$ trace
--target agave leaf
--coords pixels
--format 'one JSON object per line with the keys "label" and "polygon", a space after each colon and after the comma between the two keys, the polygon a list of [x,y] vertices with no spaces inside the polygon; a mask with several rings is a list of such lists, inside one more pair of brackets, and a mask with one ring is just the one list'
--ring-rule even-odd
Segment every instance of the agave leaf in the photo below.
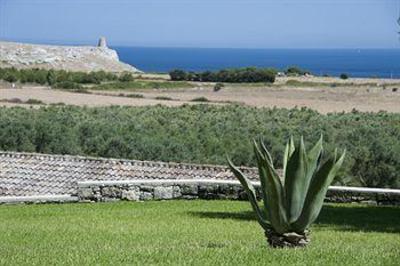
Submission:
{"label": "agave leaf", "polygon": [[309,177],[306,177],[310,179],[307,181],[310,181],[313,174],[318,167],[322,153],[323,149],[323,135],[321,134],[320,138],[316,144],[314,146],[308,153],[307,155],[308,159],[308,169],[307,169]]}
{"label": "agave leaf", "polygon": [[273,162],[272,158],[263,141],[261,139],[260,142],[262,150],[261,149],[263,156],[264,154],[265,159],[266,158],[273,168],[274,168],[273,163]]}
{"label": "agave leaf", "polygon": [[[299,196],[302,207],[300,208],[303,208],[308,189],[312,178],[317,168],[319,167],[322,154],[323,150],[323,137],[321,133],[321,136],[319,140],[311,149],[307,154],[307,158],[306,173],[301,182],[303,185],[303,189],[300,194]],[[290,221],[293,222],[294,220]]]}
{"label": "agave leaf", "polygon": [[240,169],[235,166],[234,165],[228,158],[228,163],[231,170],[234,174],[237,177],[244,188],[247,194],[252,207],[256,214],[257,219],[260,225],[266,230],[271,227],[269,222],[263,214],[259,207],[258,202],[257,204],[256,192],[254,187],[249,179],[244,175]]}
{"label": "agave leaf", "polygon": [[269,204],[265,188],[267,185],[265,181],[266,179],[266,173],[265,169],[262,164],[262,160],[267,160],[264,155],[261,151],[256,141],[257,140],[253,140],[253,146],[259,172],[260,183],[262,191],[262,195],[264,206],[265,212],[269,220],[268,204]]}
{"label": "agave leaf", "polygon": [[330,159],[325,162],[317,171],[312,179],[306,198],[302,212],[298,220],[292,225],[294,229],[298,232],[303,232],[312,223],[313,223],[318,216],[322,208],[325,197],[329,186],[332,182],[341,166],[344,160],[345,154],[345,150],[337,161],[336,158],[336,151],[334,156]]}
{"label": "agave leaf", "polygon": [[293,154],[288,161],[286,169],[285,182],[286,200],[286,204],[287,216],[290,223],[296,221],[300,215],[303,207],[305,195],[307,191],[308,185],[306,178],[308,161],[304,143],[303,138],[301,136],[299,147],[295,149]]}
{"label": "agave leaf", "polygon": [[283,177],[287,176],[286,175],[286,169],[289,158],[291,157],[295,150],[295,148],[293,138],[291,135],[290,138],[286,145],[283,161]]}
{"label": "agave leaf", "polygon": [[256,146],[255,148],[257,161],[258,161],[260,172],[260,179],[262,186],[263,193],[266,197],[266,202],[268,205],[267,209],[268,217],[270,221],[271,225],[276,232],[282,234],[286,232],[289,226],[288,225],[285,206],[285,192],[278,174],[269,162],[264,156],[262,152]]}

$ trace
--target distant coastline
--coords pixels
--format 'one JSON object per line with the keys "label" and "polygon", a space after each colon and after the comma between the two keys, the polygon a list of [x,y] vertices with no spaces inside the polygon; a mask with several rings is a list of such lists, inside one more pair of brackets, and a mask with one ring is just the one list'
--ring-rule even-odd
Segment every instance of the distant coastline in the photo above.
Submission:
{"label": "distant coastline", "polygon": [[232,68],[253,66],[260,67],[272,67],[280,69],[284,69],[290,66],[297,66],[310,71],[315,75],[320,75],[338,76],[342,73],[346,73],[353,77],[400,78],[400,49],[252,49],[208,48],[163,48],[129,47],[116,46],[111,47],[117,51],[121,61],[133,65],[146,72],[164,73],[174,69],[182,69],[189,71],[219,70],[226,68]]}
{"label": "distant coastline", "polygon": [[23,69],[34,68],[90,72],[90,71],[123,72],[140,72],[134,66],[127,64],[121,62],[116,51],[108,48],[105,37],[101,37],[97,46],[66,46],[39,44],[35,44],[15,42],[0,41],[0,68],[10,68]]}

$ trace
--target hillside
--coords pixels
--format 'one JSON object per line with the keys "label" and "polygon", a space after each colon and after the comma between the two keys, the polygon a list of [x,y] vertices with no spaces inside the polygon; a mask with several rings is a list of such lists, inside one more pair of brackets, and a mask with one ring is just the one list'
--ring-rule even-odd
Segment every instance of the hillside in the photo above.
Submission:
{"label": "hillside", "polygon": [[137,69],[120,61],[117,52],[107,47],[104,38],[101,38],[98,46],[67,46],[45,45],[30,44],[0,41],[0,67],[31,68],[60,69],[71,71],[98,71],[102,70],[110,72],[121,72],[126,71],[135,72],[139,72]]}

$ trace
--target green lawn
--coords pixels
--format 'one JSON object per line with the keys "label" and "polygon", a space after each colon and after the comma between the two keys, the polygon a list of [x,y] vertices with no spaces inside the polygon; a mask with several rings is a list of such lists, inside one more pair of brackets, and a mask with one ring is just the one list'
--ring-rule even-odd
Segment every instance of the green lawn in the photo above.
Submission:
{"label": "green lawn", "polygon": [[92,265],[96,264],[107,265],[115,264],[136,265],[297,265],[399,265],[400,257],[400,207],[372,207],[357,205],[326,205],[318,222],[312,229],[312,243],[307,249],[275,250],[267,247],[262,231],[256,222],[247,202],[223,201],[164,201],[166,202],[84,204],[0,205],[0,265]]}

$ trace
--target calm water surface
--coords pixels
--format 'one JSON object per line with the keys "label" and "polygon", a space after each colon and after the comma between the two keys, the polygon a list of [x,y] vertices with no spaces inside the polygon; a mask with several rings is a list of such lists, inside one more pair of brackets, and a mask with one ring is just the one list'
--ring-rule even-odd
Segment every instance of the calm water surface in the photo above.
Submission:
{"label": "calm water surface", "polygon": [[131,47],[113,47],[118,53],[122,61],[131,64],[144,71],[149,72],[167,72],[173,69],[183,69],[189,71],[218,70],[225,68],[231,68],[252,66],[261,67],[273,67],[281,69],[296,65],[308,70],[317,75],[322,75],[326,74],[336,76],[342,73],[347,73],[354,77],[383,77],[388,78],[393,77],[400,78],[400,49],[364,49],[360,50],[342,49],[329,50],[327,49],[305,49],[301,50],[285,49],[215,49],[193,48],[153,48]]}

